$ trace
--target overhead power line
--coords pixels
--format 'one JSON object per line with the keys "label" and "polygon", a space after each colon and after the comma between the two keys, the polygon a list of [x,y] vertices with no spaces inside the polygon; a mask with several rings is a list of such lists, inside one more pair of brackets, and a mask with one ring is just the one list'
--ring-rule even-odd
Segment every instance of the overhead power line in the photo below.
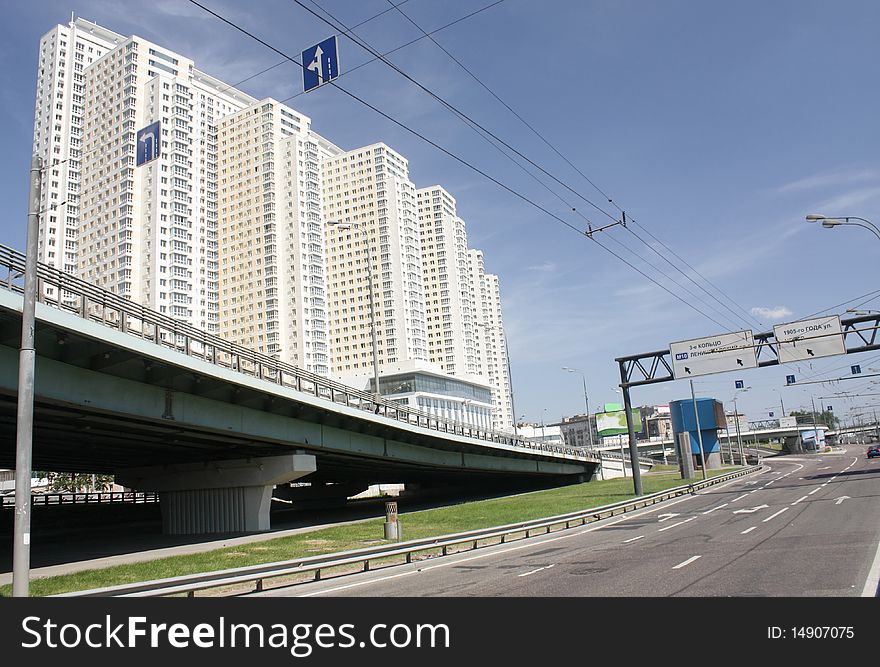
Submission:
{"label": "overhead power line", "polygon": [[[551,212],[546,208],[449,150],[355,94],[340,85],[335,79],[328,83],[344,94],[365,106],[402,129],[412,134],[456,161],[494,183],[517,198],[536,208],[554,220],[576,232],[581,236],[585,236],[584,232],[568,221]],[[256,35],[195,0],[188,1],[245,35],[302,68],[305,66],[295,58],[285,53]],[[591,239],[598,245],[644,277],[699,314],[722,327],[716,320],[622,257],[597,240]],[[557,179],[537,165],[533,165],[537,168],[608,216],[609,214]],[[313,11],[294,0],[298,4],[317,17],[332,25]],[[370,51],[382,60],[382,55],[374,51]],[[513,147],[509,149],[519,154]],[[494,137],[506,146],[505,142]],[[532,164],[527,157],[521,156]],[[491,136],[496,136],[485,130]]]}

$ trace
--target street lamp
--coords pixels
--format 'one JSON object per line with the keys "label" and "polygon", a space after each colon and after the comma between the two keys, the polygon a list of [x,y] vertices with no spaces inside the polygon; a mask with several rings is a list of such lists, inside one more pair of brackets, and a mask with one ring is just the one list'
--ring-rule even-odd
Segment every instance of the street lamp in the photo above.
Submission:
{"label": "street lamp", "polygon": [[594,447],[592,432],[592,426],[590,416],[589,406],[586,382],[584,373],[578,369],[567,367],[562,367],[563,370],[567,372],[581,374],[583,382],[583,387],[587,421],[587,426],[589,437],[589,443],[591,451]]}
{"label": "street lamp", "polygon": [[735,424],[738,446],[740,453],[741,461],[741,465],[745,465],[744,449],[741,434],[737,404],[738,396],[739,392],[745,392],[751,389],[751,385],[747,387],[735,390],[732,400],[734,405],[735,419]]}
{"label": "street lamp", "polygon": [[873,223],[867,219],[855,216],[826,216],[819,214],[810,214],[805,217],[807,222],[814,222],[821,221],[823,227],[830,229],[841,225],[847,225],[863,227],[873,232],[876,237],[880,240],[880,229]]}
{"label": "street lamp", "polygon": [[476,322],[475,325],[488,330],[491,329],[498,330],[500,329],[503,336],[505,349],[506,362],[508,373],[508,381],[511,406],[511,414],[514,416],[513,421],[514,436],[518,437],[516,413],[514,401],[514,394],[509,351],[506,334],[502,327]]}
{"label": "street lamp", "polygon": [[372,354],[374,381],[374,399],[377,404],[377,410],[381,396],[379,382],[378,350],[376,317],[375,312],[375,301],[373,281],[373,273],[372,262],[370,257],[369,238],[364,230],[357,224],[328,220],[325,224],[344,230],[354,230],[362,234],[364,238],[366,246],[365,252],[367,265],[369,292],[370,312],[370,316],[372,335]]}

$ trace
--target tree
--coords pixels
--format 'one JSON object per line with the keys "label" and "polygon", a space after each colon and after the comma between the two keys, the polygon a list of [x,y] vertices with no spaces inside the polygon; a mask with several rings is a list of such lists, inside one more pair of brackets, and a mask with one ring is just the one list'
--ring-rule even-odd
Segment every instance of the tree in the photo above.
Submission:
{"label": "tree", "polygon": [[[826,411],[819,413],[815,413],[815,420],[817,425],[824,425],[832,429],[834,429],[839,420],[832,412],[826,410]],[[801,417],[809,417],[809,423],[812,423],[814,413],[809,411],[800,411],[797,410],[789,412],[790,416]],[[799,423],[803,423],[800,419]]]}
{"label": "tree", "polygon": [[114,482],[114,475],[101,474],[48,472],[46,475],[49,482],[49,489],[53,492],[65,492],[102,491],[110,488]]}

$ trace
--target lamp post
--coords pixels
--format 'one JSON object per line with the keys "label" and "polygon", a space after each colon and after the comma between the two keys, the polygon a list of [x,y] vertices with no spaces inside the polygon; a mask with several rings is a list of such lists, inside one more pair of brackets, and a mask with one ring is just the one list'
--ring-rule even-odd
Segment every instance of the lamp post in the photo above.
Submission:
{"label": "lamp post", "polygon": [[805,217],[807,222],[814,222],[821,221],[823,227],[831,229],[837,226],[846,225],[862,227],[871,231],[880,241],[880,229],[873,223],[867,219],[855,216],[826,216],[819,214],[810,214]]}
{"label": "lamp post", "polygon": [[735,417],[735,424],[738,447],[741,459],[741,465],[745,465],[745,459],[744,448],[741,433],[739,422],[739,416],[737,406],[738,393],[745,392],[751,389],[751,386],[749,386],[735,391],[732,401],[734,403]]}
{"label": "lamp post", "polygon": [[372,335],[372,355],[374,382],[374,399],[377,404],[377,410],[381,396],[379,382],[378,350],[376,317],[375,312],[375,299],[373,281],[373,273],[372,262],[370,257],[369,238],[366,233],[359,225],[351,223],[345,223],[338,221],[326,221],[326,224],[336,227],[343,230],[355,230],[363,235],[366,247],[365,252],[367,265],[370,309],[370,316]]}
{"label": "lamp post", "polygon": [[487,330],[491,329],[498,330],[500,329],[504,340],[506,363],[508,374],[509,393],[511,405],[511,413],[513,416],[513,422],[514,436],[518,438],[517,420],[514,399],[514,391],[511,371],[509,351],[506,334],[502,327],[477,322],[475,325]]}
{"label": "lamp post", "polygon": [[581,374],[583,383],[583,387],[585,404],[587,421],[587,428],[589,436],[589,445],[591,450],[594,449],[593,437],[592,434],[592,425],[589,408],[588,396],[585,375],[578,369],[567,367],[562,367],[562,370],[567,372]]}

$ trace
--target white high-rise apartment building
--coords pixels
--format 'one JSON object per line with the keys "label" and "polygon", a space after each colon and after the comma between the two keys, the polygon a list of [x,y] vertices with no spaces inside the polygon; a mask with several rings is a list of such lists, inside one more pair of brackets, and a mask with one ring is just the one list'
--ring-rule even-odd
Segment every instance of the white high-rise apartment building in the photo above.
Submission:
{"label": "white high-rise apartment building", "polygon": [[220,334],[229,340],[324,376],[329,373],[324,225],[322,220],[323,178],[320,164],[325,157],[342,151],[310,130],[311,119],[270,98],[224,118],[219,124],[219,235],[221,285],[220,308]]}
{"label": "white high-rise apartment building", "polygon": [[[122,41],[122,36],[82,19],[77,19],[68,26],[57,26],[40,39],[34,123],[34,153],[43,158],[45,167],[42,189],[41,209],[45,212],[39,235],[39,261],[69,273],[75,273],[77,268],[77,247],[83,151],[83,123],[86,106],[85,91],[85,69]],[[45,289],[49,296],[54,296],[54,287]]]}
{"label": "white high-rise apartment building", "polygon": [[[41,224],[40,259],[168,315],[216,333],[219,319],[216,165],[216,122],[223,116],[254,102],[253,98],[201,72],[187,58],[138,37],[124,37],[79,18],[67,26],[57,26],[42,39],[35,120],[35,150],[48,159],[44,195],[47,211]],[[160,157],[138,168],[135,164],[137,131],[156,121],[161,123]]]}
{"label": "white high-rise apartment building", "polygon": [[[86,69],[82,202],[79,225],[79,274],[87,280],[132,299],[148,307],[212,332],[219,330],[219,289],[217,227],[217,149],[216,124],[222,117],[256,101],[195,69],[191,60],[137,37],[130,37]],[[137,168],[135,164],[137,130],[160,121],[160,157]]]}
{"label": "white high-rise apartment building", "polygon": [[480,365],[475,342],[475,311],[468,267],[467,235],[464,221],[456,215],[456,200],[441,185],[417,190],[417,198],[421,239],[426,311],[428,350],[430,361],[439,364],[448,375],[480,374]]}
{"label": "white high-rise apartment building", "polygon": [[427,350],[421,245],[414,184],[409,180],[407,160],[384,144],[379,143],[328,157],[324,162],[324,213],[326,223],[328,290],[330,309],[330,345],[333,375],[352,383],[372,376],[372,354],[368,267],[372,265],[375,294],[379,366],[413,360],[427,360]]}
{"label": "white high-rise apartment building", "polygon": [[497,275],[484,273],[483,251],[475,250],[468,250],[468,266],[473,297],[478,310],[475,331],[475,346],[480,362],[480,374],[487,377],[492,390],[493,414],[493,429],[511,429],[516,415],[513,414],[512,388],[509,367],[508,349],[503,324],[499,281]]}

